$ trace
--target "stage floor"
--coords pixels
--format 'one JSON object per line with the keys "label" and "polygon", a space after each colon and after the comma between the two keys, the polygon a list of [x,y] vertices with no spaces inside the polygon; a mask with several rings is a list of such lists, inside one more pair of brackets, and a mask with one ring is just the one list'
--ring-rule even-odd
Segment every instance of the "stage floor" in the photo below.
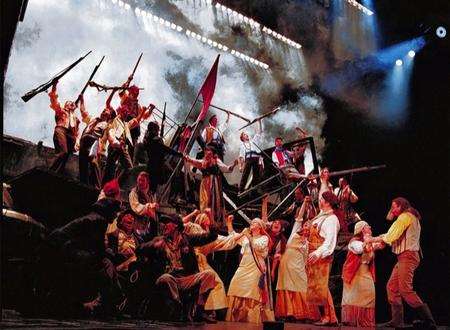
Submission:
{"label": "stage floor", "polygon": [[[79,320],[59,320],[53,319],[25,318],[20,316],[20,314],[10,310],[3,310],[0,325],[1,329],[9,329],[13,328],[18,329],[68,329],[72,328],[85,329],[127,329],[144,328],[170,330],[175,329],[222,330],[244,330],[242,329],[255,330],[262,329],[262,325],[257,325],[248,323],[230,322],[218,322],[217,324],[189,325],[180,325],[176,326],[172,324],[160,322],[155,322],[139,320],[95,320],[91,319]],[[321,327],[308,324],[294,323],[284,323],[284,329],[331,329],[335,328],[344,329],[360,329],[355,327]],[[439,329],[450,329],[447,327],[439,327]]]}

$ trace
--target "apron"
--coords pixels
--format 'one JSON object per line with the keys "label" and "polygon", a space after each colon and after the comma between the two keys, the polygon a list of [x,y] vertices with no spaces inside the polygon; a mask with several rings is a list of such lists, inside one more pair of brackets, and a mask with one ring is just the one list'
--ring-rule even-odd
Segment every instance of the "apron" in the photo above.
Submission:
{"label": "apron", "polygon": [[[307,264],[307,274],[308,282],[307,297],[308,303],[316,305],[326,305],[328,296],[328,287],[329,275],[333,259],[331,255],[327,257],[319,259],[318,261],[313,264]],[[325,239],[320,236],[321,227],[324,220],[318,224],[314,224],[310,229],[309,242],[309,253],[311,253],[318,249],[323,243]]]}

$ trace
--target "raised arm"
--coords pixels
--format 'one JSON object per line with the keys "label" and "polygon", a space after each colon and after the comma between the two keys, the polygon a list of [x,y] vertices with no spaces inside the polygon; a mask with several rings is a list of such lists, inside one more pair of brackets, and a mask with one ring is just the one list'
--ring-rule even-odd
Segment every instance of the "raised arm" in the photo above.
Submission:
{"label": "raised arm", "polygon": [[187,223],[189,222],[199,214],[200,214],[200,211],[197,209],[195,209],[195,210],[182,218],[183,223]]}
{"label": "raised arm", "polygon": [[87,111],[85,106],[83,94],[79,96],[80,102],[80,112],[82,117],[82,121],[87,124],[91,121],[91,117]]}
{"label": "raised arm", "polygon": [[58,80],[55,80],[52,86],[52,88],[49,94],[48,94],[50,98],[50,108],[54,110],[57,113],[62,111],[61,107],[58,101],[57,86]]}
{"label": "raised arm", "polygon": [[105,107],[109,109],[112,109],[111,103],[112,99],[115,94],[117,90],[115,89],[113,89],[110,94],[106,101]]}

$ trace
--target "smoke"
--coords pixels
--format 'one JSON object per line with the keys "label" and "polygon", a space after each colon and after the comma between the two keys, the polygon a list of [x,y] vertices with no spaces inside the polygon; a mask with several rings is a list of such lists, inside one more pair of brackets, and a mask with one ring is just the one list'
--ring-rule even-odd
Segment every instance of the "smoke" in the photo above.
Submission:
{"label": "smoke", "polygon": [[[140,53],[145,53],[132,83],[144,88],[140,95],[140,103],[146,105],[151,102],[161,109],[167,101],[167,114],[178,120],[183,120],[217,54],[217,50],[175,31],[171,30],[135,14],[133,9],[127,10],[108,0],[83,1],[41,0],[30,0],[24,21],[18,25],[5,81],[4,132],[36,142],[40,140],[51,147],[54,122],[54,115],[49,107],[48,97],[43,92],[25,104],[20,98],[24,93],[44,82],[89,50],[93,50],[92,54],[66,75],[58,85],[58,92],[61,102],[75,99],[103,54],[106,58],[93,80],[110,85],[118,85],[124,82],[130,73]],[[269,64],[271,69],[267,71],[226,53],[221,53],[216,89],[213,104],[229,109],[251,119],[280,105],[281,109],[275,116],[264,120],[266,147],[271,147],[275,135],[293,136],[293,128],[300,126],[314,136],[319,152],[324,143],[320,136],[326,118],[320,97],[308,91],[311,80],[310,66],[302,52],[256,31],[244,24],[239,24],[203,1],[136,1],[137,5],[161,17]],[[240,143],[238,128],[246,123],[232,116],[226,134],[228,151],[226,161],[231,162],[237,155]],[[90,114],[97,115],[103,108],[107,95],[89,87],[85,94],[86,106]],[[219,115],[219,121],[224,122],[226,115],[211,108],[210,112]],[[113,102],[113,106],[119,106],[117,97]],[[293,19],[293,14],[288,14],[289,19]]]}

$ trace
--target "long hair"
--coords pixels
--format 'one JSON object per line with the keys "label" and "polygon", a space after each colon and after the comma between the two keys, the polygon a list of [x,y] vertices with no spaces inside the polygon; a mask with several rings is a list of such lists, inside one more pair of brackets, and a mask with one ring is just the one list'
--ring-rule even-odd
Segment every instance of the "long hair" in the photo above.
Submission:
{"label": "long hair", "polygon": [[402,212],[408,212],[412,214],[419,220],[421,219],[421,215],[420,214],[416,209],[412,207],[409,201],[405,198],[401,197],[394,198],[392,202],[395,202],[400,208]]}

